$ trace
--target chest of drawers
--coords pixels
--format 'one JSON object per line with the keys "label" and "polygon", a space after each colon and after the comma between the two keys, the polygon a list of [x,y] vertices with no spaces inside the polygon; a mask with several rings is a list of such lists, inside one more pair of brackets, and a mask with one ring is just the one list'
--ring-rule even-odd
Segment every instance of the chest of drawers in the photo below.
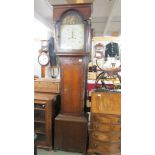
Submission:
{"label": "chest of drawers", "polygon": [[92,95],[91,115],[91,118],[89,130],[89,144],[88,155],[92,155],[95,153],[102,155],[120,155],[121,151],[121,94],[117,92],[93,92]]}

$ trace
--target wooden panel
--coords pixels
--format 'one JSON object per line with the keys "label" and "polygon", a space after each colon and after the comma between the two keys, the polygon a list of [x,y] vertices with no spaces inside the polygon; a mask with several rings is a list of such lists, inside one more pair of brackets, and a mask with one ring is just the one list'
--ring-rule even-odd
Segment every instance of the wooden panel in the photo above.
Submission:
{"label": "wooden panel", "polygon": [[[34,95],[34,99],[37,101],[38,100],[42,100],[43,102],[48,101],[50,101],[55,100],[56,96],[57,95],[52,94],[40,93],[35,93]],[[40,102],[42,101],[38,101]]]}
{"label": "wooden panel", "polygon": [[104,132],[120,132],[121,130],[121,126],[119,125],[114,125],[110,124],[112,125],[95,122],[92,122],[90,129]]}
{"label": "wooden panel", "polygon": [[84,105],[84,101],[85,83],[85,77],[84,70],[85,66],[84,63],[83,58],[75,57],[71,57],[73,58],[61,58],[61,69],[62,85],[61,89],[62,103],[62,107],[61,112],[64,113],[81,114],[83,110]]}
{"label": "wooden panel", "polygon": [[98,113],[111,114],[115,114],[120,115],[121,111],[121,97],[120,93],[108,92],[99,92],[97,93],[92,93],[92,99],[93,105],[92,103],[91,109],[92,113]]}
{"label": "wooden panel", "polygon": [[47,66],[41,66],[41,77],[44,78],[45,78],[45,67]]}
{"label": "wooden panel", "polygon": [[76,112],[80,112],[80,107],[78,106],[81,101],[81,89],[82,91],[81,80],[82,76],[81,73],[81,69],[80,67],[82,66],[76,65],[70,65],[70,67],[67,65],[63,66],[64,68],[64,75],[63,73],[64,77],[64,101],[65,105],[63,109],[64,111],[62,112],[67,113]]}
{"label": "wooden panel", "polygon": [[34,88],[35,92],[40,92],[55,93],[60,93],[60,82],[57,80],[53,80],[41,79],[37,79],[39,80],[35,80],[34,83]]}
{"label": "wooden panel", "polygon": [[93,3],[95,1],[93,0],[67,0],[67,2],[71,4],[80,3]]}
{"label": "wooden panel", "polygon": [[92,131],[90,134],[91,139],[92,139],[104,142],[120,142],[121,136],[120,138],[120,133],[107,133],[109,132],[105,133],[97,131]]}
{"label": "wooden panel", "polygon": [[74,151],[81,152],[86,152],[87,140],[87,121],[85,117],[79,116],[60,115],[59,115],[58,116],[55,120],[55,128],[54,133],[55,131],[54,141],[55,139],[54,143],[54,147],[55,149],[59,149],[67,151],[71,151],[74,152]]}
{"label": "wooden panel", "polygon": [[90,147],[95,150],[93,151],[95,152],[110,153],[119,153],[121,148],[120,147],[120,143],[105,143],[97,141],[93,141],[90,143]]}

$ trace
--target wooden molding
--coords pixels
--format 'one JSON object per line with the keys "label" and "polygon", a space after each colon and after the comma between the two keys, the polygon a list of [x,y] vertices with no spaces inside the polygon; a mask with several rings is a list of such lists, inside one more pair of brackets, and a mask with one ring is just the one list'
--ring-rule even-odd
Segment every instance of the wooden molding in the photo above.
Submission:
{"label": "wooden molding", "polygon": [[93,3],[95,1],[93,0],[68,0],[66,1],[70,4],[79,3]]}

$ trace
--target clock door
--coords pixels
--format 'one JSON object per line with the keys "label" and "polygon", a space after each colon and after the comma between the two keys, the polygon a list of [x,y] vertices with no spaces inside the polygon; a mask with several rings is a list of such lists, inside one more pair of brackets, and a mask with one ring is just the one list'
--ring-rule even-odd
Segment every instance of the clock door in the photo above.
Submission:
{"label": "clock door", "polygon": [[69,114],[78,115],[82,114],[84,106],[84,102],[85,84],[85,65],[84,58],[78,57],[68,57],[70,58],[63,57],[65,58],[61,58],[61,77],[63,77],[61,83],[62,81],[63,85],[61,89],[62,95],[62,107],[61,112],[64,114]]}
{"label": "clock door", "polygon": [[58,46],[58,52],[62,51],[65,52],[74,52],[85,51],[86,47],[85,41],[86,39],[86,21],[83,20],[82,16],[76,11],[71,10],[67,12],[61,17],[61,18],[57,25],[58,29],[57,33],[58,35],[58,42],[57,48]]}

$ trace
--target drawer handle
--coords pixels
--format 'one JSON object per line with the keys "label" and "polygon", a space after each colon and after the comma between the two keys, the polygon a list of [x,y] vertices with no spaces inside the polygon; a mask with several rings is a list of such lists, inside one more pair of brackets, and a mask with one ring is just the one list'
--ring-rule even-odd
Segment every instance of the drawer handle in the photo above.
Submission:
{"label": "drawer handle", "polygon": [[[119,127],[117,128],[116,126],[116,130],[121,131],[121,127]],[[110,127],[113,129],[111,130],[115,130],[115,126]]]}
{"label": "drawer handle", "polygon": [[98,136],[94,133],[93,136],[96,137]]}
{"label": "drawer handle", "polygon": [[119,123],[122,121],[119,119],[118,122]]}
{"label": "drawer handle", "polygon": [[98,129],[98,125],[95,125],[95,128]]}
{"label": "drawer handle", "polygon": [[94,144],[94,148],[97,148],[98,145],[96,144]]}

